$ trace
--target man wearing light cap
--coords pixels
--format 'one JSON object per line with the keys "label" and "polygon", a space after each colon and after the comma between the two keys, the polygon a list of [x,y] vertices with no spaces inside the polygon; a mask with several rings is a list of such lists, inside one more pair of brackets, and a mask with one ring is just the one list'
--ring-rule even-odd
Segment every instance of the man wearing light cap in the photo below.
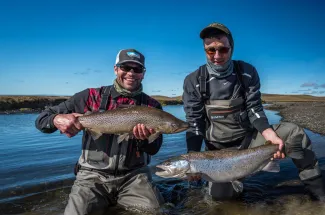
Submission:
{"label": "man wearing light cap", "polygon": [[[112,135],[104,134],[95,141],[87,131],[83,131],[82,146],[82,152],[75,169],[76,179],[70,193],[68,202],[64,215],[103,214],[107,214],[109,206],[117,205],[126,208],[138,208],[143,210],[156,211],[164,201],[158,189],[152,182],[152,178],[150,170],[148,166],[152,156],[158,152],[161,146],[163,139],[162,135],[149,144],[148,139],[155,131],[142,124],[139,124],[133,128],[134,139],[125,140],[117,144],[117,135]],[[127,49],[119,51],[117,55],[114,70],[116,77],[112,85],[95,88],[89,88],[77,93],[67,100],[56,106],[48,108],[41,113],[36,120],[36,126],[42,133],[52,133],[59,130],[68,137],[73,137],[83,129],[77,117],[88,111],[93,112],[111,110],[121,107],[133,105],[144,105],[154,108],[162,109],[161,104],[143,92],[141,84],[145,74],[145,56],[135,49]]]}
{"label": "man wearing light cap", "polygon": [[[298,169],[300,178],[305,185],[306,190],[315,199],[324,201],[325,189],[322,177],[315,154],[312,150],[311,141],[304,129],[292,123],[284,122],[274,125],[270,125],[263,109],[260,90],[260,79],[255,67],[243,61],[232,60],[232,56],[234,49],[234,42],[233,37],[229,29],[224,25],[220,23],[212,23],[203,29],[200,33],[200,37],[203,41],[203,46],[207,61],[206,63],[193,72],[186,76],[183,87],[183,94],[184,110],[186,114],[186,118],[191,127],[186,133],[187,151],[201,151],[202,141],[205,140],[205,150],[218,150],[228,148],[236,150],[256,147],[262,145],[268,140],[275,144],[279,144],[279,150],[274,156],[274,158],[283,158],[287,156],[291,158]],[[235,191],[233,183],[215,183],[209,182],[209,194],[216,200],[232,199],[240,196],[241,192]],[[201,179],[199,175],[188,178],[191,180],[196,180]]]}

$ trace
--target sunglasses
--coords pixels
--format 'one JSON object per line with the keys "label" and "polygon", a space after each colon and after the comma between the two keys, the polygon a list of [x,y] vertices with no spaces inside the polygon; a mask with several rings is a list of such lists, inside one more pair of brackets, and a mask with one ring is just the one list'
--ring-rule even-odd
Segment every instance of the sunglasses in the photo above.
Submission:
{"label": "sunglasses", "polygon": [[217,51],[221,54],[227,54],[229,52],[230,48],[231,47],[227,47],[223,46],[224,47],[220,47],[214,48],[216,47],[210,47],[205,49],[205,52],[210,55],[215,55]]}
{"label": "sunglasses", "polygon": [[134,67],[126,65],[117,65],[122,71],[127,72],[128,72],[132,69],[134,73],[139,73],[139,74],[144,72],[146,70],[142,67]]}

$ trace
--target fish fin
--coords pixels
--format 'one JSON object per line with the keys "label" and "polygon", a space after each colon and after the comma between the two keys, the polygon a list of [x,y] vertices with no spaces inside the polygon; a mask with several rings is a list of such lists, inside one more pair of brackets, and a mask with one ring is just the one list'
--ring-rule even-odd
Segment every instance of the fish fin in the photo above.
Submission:
{"label": "fish fin", "polygon": [[243,191],[243,183],[237,180],[231,182],[233,187],[235,191],[239,193]]}
{"label": "fish fin", "polygon": [[88,111],[83,114],[85,116],[92,114],[92,111]]}
{"label": "fish fin", "polygon": [[202,179],[204,175],[205,174],[197,173],[187,173],[185,174],[183,179],[187,179],[191,177],[192,176],[201,176]]}
{"label": "fish fin", "polygon": [[265,145],[269,145],[273,143],[269,140],[268,140],[263,144]]}
{"label": "fish fin", "polygon": [[207,181],[212,182],[217,182],[209,176],[210,175],[205,174],[201,174],[201,178]]}
{"label": "fish fin", "polygon": [[274,161],[270,161],[262,170],[262,171],[271,172],[280,172],[280,167],[278,163]]}
{"label": "fish fin", "polygon": [[157,132],[149,136],[148,141],[148,143],[151,143],[159,137],[161,133],[159,132]]}
{"label": "fish fin", "polygon": [[117,137],[117,143],[120,143],[125,140],[128,141],[130,138],[130,134],[129,133],[125,133],[120,135]]}
{"label": "fish fin", "polygon": [[90,129],[86,129],[88,128],[84,129],[89,132],[93,139],[96,140],[101,136],[102,136],[102,133],[98,131]]}

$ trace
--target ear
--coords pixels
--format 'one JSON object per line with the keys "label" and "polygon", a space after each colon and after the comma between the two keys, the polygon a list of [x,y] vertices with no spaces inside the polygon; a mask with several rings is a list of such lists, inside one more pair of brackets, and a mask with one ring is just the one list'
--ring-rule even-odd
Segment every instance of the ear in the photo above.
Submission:
{"label": "ear", "polygon": [[118,72],[118,67],[116,66],[114,66],[114,72],[117,76]]}

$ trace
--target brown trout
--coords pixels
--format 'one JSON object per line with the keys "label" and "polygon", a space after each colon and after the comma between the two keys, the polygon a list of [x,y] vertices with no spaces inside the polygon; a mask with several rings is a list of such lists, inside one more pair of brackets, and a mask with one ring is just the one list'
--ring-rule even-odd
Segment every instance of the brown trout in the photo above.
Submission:
{"label": "brown trout", "polygon": [[82,116],[78,117],[79,121],[86,130],[90,132],[90,133],[94,139],[98,139],[102,134],[114,134],[119,135],[118,140],[119,143],[132,137],[133,129],[137,124],[144,124],[147,128],[151,128],[157,131],[148,138],[149,144],[156,139],[161,134],[169,134],[178,133],[184,131],[189,128],[189,124],[177,118],[171,114],[162,110],[145,106],[132,106],[125,108],[119,108],[107,111],[101,112],[87,113]]}

